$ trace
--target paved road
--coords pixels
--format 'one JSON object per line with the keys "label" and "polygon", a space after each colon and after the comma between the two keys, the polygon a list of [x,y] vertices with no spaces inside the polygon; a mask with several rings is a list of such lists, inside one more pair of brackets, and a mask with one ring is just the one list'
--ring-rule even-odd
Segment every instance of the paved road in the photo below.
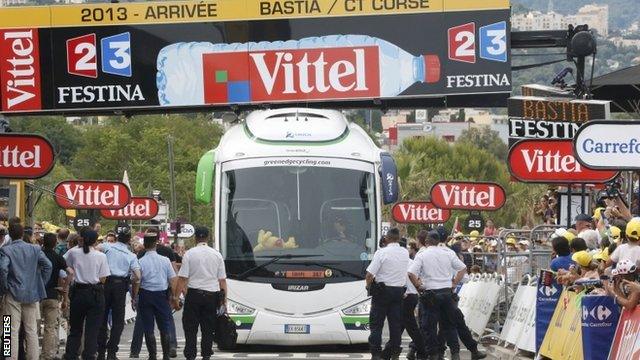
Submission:
{"label": "paved road", "polygon": [[[312,347],[277,347],[251,346],[249,347],[243,347],[233,352],[226,352],[215,350],[213,358],[222,359],[278,359],[282,358],[291,359],[369,359],[370,356],[367,350],[366,346],[334,346]],[[126,325],[123,333],[119,352],[117,355],[119,359],[128,359],[129,355],[129,349],[133,331],[133,323]],[[183,353],[184,345],[184,333],[182,329],[181,318],[181,312],[177,312],[174,316],[177,331],[178,343],[178,359],[184,359]],[[405,334],[403,341],[403,354],[400,359],[404,359],[408,348],[408,344],[410,340]],[[464,349],[461,353],[461,359],[470,359],[470,353]],[[143,349],[139,359],[145,360],[147,356],[146,348],[143,344]],[[489,355],[488,359],[495,359],[497,358]],[[157,342],[159,348],[159,336]]]}

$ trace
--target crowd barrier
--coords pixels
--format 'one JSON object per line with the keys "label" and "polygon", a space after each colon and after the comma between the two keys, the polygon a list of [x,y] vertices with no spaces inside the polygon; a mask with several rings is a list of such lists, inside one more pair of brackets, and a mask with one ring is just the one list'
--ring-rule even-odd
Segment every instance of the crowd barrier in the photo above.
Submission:
{"label": "crowd barrier", "polygon": [[480,336],[483,335],[491,317],[493,311],[497,304],[501,289],[502,278],[494,274],[474,274],[469,281],[462,286],[458,294],[461,297],[458,305],[464,315],[467,326],[475,333]]}
{"label": "crowd barrier", "polygon": [[505,344],[511,344],[517,349],[523,350],[531,352],[535,352],[535,312],[536,294],[537,288],[535,279],[528,275],[526,275],[518,287],[513,298],[500,334],[500,338]]}

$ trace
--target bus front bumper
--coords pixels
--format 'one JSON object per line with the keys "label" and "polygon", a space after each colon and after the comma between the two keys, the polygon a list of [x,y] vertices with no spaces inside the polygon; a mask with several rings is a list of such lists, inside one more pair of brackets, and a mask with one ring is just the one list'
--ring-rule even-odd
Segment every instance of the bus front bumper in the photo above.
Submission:
{"label": "bus front bumper", "polygon": [[259,311],[253,316],[237,316],[231,315],[232,319],[236,322],[239,344],[259,344],[292,346],[299,345],[352,344],[367,343],[369,332],[369,316],[343,316],[337,311],[331,313],[313,316],[299,317],[291,317],[265,311]]}

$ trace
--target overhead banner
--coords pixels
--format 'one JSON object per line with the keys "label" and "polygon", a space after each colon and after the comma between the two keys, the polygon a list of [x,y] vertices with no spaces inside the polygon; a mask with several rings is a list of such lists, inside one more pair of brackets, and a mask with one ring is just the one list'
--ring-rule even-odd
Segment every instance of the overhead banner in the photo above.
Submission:
{"label": "overhead banner", "polygon": [[511,91],[509,1],[429,0],[388,1],[334,0],[286,1],[282,0],[212,0],[200,2],[155,2],[0,8],[0,68],[2,113],[49,113],[129,111],[286,103],[365,101],[488,93],[507,93]]}
{"label": "overhead banner", "polygon": [[585,122],[596,119],[606,119],[610,117],[610,102],[595,100],[575,100],[551,97],[515,96],[508,99],[509,133],[509,146],[521,139],[573,139],[580,126]]}

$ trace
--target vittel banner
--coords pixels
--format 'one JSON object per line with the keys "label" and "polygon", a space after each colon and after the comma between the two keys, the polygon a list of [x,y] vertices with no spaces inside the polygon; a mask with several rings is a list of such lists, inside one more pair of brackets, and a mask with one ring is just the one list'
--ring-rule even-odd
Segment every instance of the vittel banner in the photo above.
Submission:
{"label": "vittel banner", "polygon": [[511,92],[509,0],[489,0],[470,4],[467,0],[355,1],[312,0],[307,1],[209,0],[197,3],[161,2],[74,5],[49,7],[0,9],[1,54],[2,112],[22,112],[117,111],[193,107],[223,107],[261,104],[323,102],[342,103],[490,93]]}

